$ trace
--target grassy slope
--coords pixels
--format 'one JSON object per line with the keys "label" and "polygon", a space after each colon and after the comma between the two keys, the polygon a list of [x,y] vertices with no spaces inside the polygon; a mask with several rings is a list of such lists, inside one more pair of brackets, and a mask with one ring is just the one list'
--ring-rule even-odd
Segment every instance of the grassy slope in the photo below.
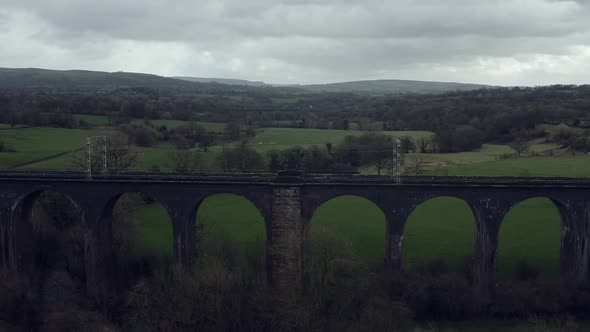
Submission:
{"label": "grassy slope", "polygon": [[436,175],[443,173],[447,175],[482,176],[557,176],[580,177],[586,177],[590,176],[590,155],[580,155],[578,156],[544,157],[512,158],[479,163],[456,165],[442,170],[431,172]]}
{"label": "grassy slope", "polygon": [[589,131],[590,129],[584,128],[570,127],[564,124],[557,125],[543,124],[542,124],[537,126],[537,128],[545,130],[547,132],[552,134],[561,131],[570,131],[579,134]]}
{"label": "grassy slope", "polygon": [[[0,140],[10,145],[16,149],[18,153],[0,154],[0,156],[7,155],[0,163],[0,168],[7,167],[19,163],[38,159],[58,153],[72,150],[83,145],[85,137],[97,135],[109,129],[78,130],[54,128],[32,128],[17,130],[0,130]],[[328,142],[337,143],[348,135],[359,135],[363,132],[358,131],[279,128],[265,128],[260,130],[257,136],[249,143],[261,153],[274,149],[283,149],[298,145],[306,147],[313,145],[323,145]],[[162,171],[168,171],[173,167],[168,154],[175,149],[170,143],[161,143],[153,147],[137,149],[141,154],[141,162],[137,169],[150,169],[155,166],[159,167]],[[27,169],[69,169],[71,156],[66,155],[26,166]],[[421,131],[406,131],[402,132],[386,132],[386,133],[399,136],[426,137],[431,136],[431,132]],[[212,165],[220,148],[218,146],[212,148],[210,152],[202,153],[204,165]],[[151,123],[157,126],[164,125],[170,128],[188,124],[188,122],[173,120],[155,120]],[[219,123],[196,122],[210,130],[219,131],[223,130],[224,125]],[[102,121],[99,117],[93,121]],[[10,162],[15,158],[19,162]]]}
{"label": "grassy slope", "polygon": [[60,153],[71,151],[83,146],[86,138],[108,132],[108,130],[99,129],[95,130],[68,129],[54,128],[24,128],[26,129],[4,130],[0,130],[0,141],[2,141],[16,150],[16,152],[4,152],[0,153],[0,168],[7,168],[19,164],[51,156]]}

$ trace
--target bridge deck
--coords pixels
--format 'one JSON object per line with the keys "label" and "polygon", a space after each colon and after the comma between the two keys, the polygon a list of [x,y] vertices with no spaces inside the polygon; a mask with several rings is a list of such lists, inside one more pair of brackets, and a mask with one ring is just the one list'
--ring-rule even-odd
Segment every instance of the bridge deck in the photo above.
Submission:
{"label": "bridge deck", "polygon": [[287,176],[278,176],[272,173],[197,173],[191,174],[169,173],[131,172],[113,175],[96,175],[88,180],[84,172],[50,171],[0,171],[0,181],[62,181],[117,182],[164,182],[187,183],[254,183],[267,184],[291,182],[300,184],[363,185],[425,185],[492,186],[541,186],[574,187],[590,187],[590,178],[544,177],[483,177],[441,176],[410,176],[402,177],[400,182],[395,182],[392,178],[385,176],[348,175],[330,174],[305,174],[301,177]]}

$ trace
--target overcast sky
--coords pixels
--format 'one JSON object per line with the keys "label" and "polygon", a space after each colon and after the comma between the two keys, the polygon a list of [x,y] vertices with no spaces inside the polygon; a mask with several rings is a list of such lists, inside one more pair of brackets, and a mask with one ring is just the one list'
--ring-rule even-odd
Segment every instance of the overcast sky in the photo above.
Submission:
{"label": "overcast sky", "polygon": [[168,76],[176,75],[251,79],[274,83],[318,83],[370,79],[410,79],[483,83],[501,85],[541,85],[559,83],[590,83],[590,0],[567,1],[555,0],[427,0],[420,1],[397,0],[211,0],[0,0],[0,67],[36,67],[56,69],[78,69],[145,72]]}

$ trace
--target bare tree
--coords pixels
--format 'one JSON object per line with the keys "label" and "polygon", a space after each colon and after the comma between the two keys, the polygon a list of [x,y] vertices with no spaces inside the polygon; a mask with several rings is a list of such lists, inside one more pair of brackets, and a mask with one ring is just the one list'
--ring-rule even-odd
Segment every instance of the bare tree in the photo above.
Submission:
{"label": "bare tree", "polygon": [[422,160],[421,158],[417,158],[416,157],[414,166],[415,170],[415,174],[416,176],[420,175],[422,170],[423,164]]}
{"label": "bare tree", "polygon": [[421,154],[422,153],[427,153],[428,151],[429,142],[428,140],[424,138],[420,138],[417,142],[418,148]]}
{"label": "bare tree", "polygon": [[518,156],[520,157],[521,155],[529,150],[530,146],[529,142],[525,139],[521,137],[517,137],[516,140],[509,144],[510,147],[515,150]]}
{"label": "bare tree", "polygon": [[[107,137],[107,146],[106,150],[107,162],[107,171],[110,173],[118,173],[123,172],[138,164],[139,160],[139,153],[132,147],[127,138],[124,135],[119,134]],[[87,169],[87,152],[84,148],[77,150],[72,154],[71,164],[74,169],[85,170]],[[104,153],[101,149],[95,149],[92,151],[91,162],[91,169],[93,173],[102,173]]]}
{"label": "bare tree", "polygon": [[170,157],[173,162],[175,172],[184,173],[190,173],[199,171],[201,168],[202,160],[201,156],[197,153],[193,151],[189,150],[177,150],[170,153]]}

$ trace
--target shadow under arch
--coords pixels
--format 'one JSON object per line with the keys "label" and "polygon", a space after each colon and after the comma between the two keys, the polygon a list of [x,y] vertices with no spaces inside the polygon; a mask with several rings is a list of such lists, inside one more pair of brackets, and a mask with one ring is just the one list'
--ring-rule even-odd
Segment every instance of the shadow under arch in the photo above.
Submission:
{"label": "shadow under arch", "polygon": [[202,266],[205,272],[216,273],[208,268],[212,266],[218,268],[217,273],[224,273],[228,271],[238,272],[250,283],[265,283],[269,277],[266,268],[269,264],[268,260],[267,249],[269,238],[269,224],[265,219],[260,209],[250,200],[244,196],[230,193],[216,193],[203,198],[198,204],[193,213],[193,219],[196,226],[197,266]]}
{"label": "shadow under arch", "polygon": [[61,192],[47,189],[35,191],[22,196],[13,208],[12,220],[13,232],[11,241],[8,245],[12,253],[13,265],[22,272],[28,273],[35,268],[52,269],[64,269],[72,276],[82,281],[86,281],[85,261],[86,257],[84,252],[85,242],[84,230],[85,226],[83,212],[78,202],[68,195]]}
{"label": "shadow under arch", "polygon": [[[561,203],[548,197],[527,197],[512,205],[502,220],[499,233],[497,259],[497,274],[500,279],[523,278],[535,278],[530,274],[535,274],[544,279],[558,279],[560,274],[560,268],[561,224],[563,220]],[[520,272],[516,271],[518,266],[525,261],[530,264],[532,269],[537,271],[525,271],[523,266],[519,267]]]}
{"label": "shadow under arch", "polygon": [[377,265],[382,262],[385,256],[386,220],[383,210],[374,202],[362,196],[350,195],[339,195],[321,203],[313,213],[308,226],[311,254],[316,256],[320,242],[324,243],[325,250],[329,248],[330,242],[336,247],[331,249],[348,252],[332,253],[338,258],[346,258],[339,255],[350,256],[349,258],[357,258],[366,263]]}
{"label": "shadow under arch", "polygon": [[470,264],[466,260],[473,256],[475,241],[475,214],[471,206],[461,198],[449,196],[436,196],[423,201],[412,210],[405,224],[403,234],[403,266],[407,271],[435,261],[442,261],[451,269],[455,270],[467,268],[466,264]]}

